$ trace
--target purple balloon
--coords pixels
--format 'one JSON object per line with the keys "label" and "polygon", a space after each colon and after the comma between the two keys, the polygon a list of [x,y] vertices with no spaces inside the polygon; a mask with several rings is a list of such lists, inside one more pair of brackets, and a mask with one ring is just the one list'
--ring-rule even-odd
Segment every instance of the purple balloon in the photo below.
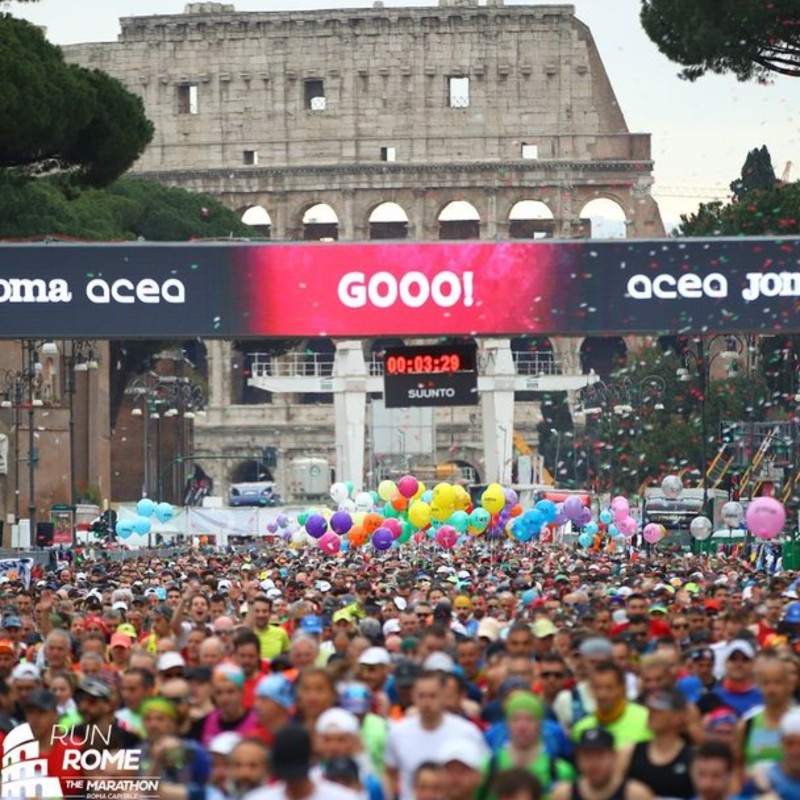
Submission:
{"label": "purple balloon", "polygon": [[563,504],[563,512],[570,520],[577,521],[579,520],[584,508],[583,503],[579,497],[575,495],[572,495],[565,500]]}
{"label": "purple balloon", "polygon": [[340,535],[346,534],[352,527],[353,523],[352,519],[349,513],[345,511],[338,511],[333,514],[330,520],[330,526],[331,530]]}
{"label": "purple balloon", "polygon": [[273,534],[277,533],[278,529],[278,525],[276,523],[272,522],[267,525],[267,531]]}
{"label": "purple balloon", "polygon": [[375,530],[371,538],[371,542],[376,549],[382,551],[388,550],[392,546],[394,539],[391,530],[384,527],[381,527]]}
{"label": "purple balloon", "polygon": [[326,532],[328,527],[327,522],[323,516],[318,514],[313,514],[308,517],[305,526],[306,530],[309,535],[316,539],[321,538]]}
{"label": "purple balloon", "polygon": [[280,514],[276,519],[277,525],[281,528],[286,528],[289,522],[289,518],[284,514]]}
{"label": "purple balloon", "polygon": [[518,495],[515,490],[507,487],[504,491],[506,507],[510,508],[516,505],[519,501]]}
{"label": "purple balloon", "polygon": [[592,521],[592,513],[591,509],[587,507],[583,507],[579,517],[578,521],[581,526],[585,526]]}
{"label": "purple balloon", "polygon": [[291,532],[288,531],[284,531],[282,535],[283,540],[287,542],[291,541],[291,536],[292,536]]}
{"label": "purple balloon", "polygon": [[566,513],[562,510],[558,511],[556,515],[555,520],[556,525],[561,526],[565,524],[570,520]]}

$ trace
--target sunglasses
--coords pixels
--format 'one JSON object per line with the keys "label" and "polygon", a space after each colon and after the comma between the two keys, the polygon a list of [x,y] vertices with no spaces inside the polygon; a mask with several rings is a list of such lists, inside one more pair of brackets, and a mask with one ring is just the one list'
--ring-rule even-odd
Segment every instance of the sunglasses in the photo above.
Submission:
{"label": "sunglasses", "polygon": [[566,677],[565,673],[561,672],[541,672],[541,678],[544,679],[554,678],[555,679],[564,678]]}
{"label": "sunglasses", "polygon": [[689,628],[689,624],[687,623],[673,623],[671,627],[674,629],[687,629]]}

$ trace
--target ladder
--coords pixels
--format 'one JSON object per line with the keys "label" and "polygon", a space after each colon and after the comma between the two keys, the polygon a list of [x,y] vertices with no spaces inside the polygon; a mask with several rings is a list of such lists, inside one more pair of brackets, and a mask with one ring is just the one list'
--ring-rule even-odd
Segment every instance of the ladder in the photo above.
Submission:
{"label": "ladder", "polygon": [[794,491],[800,482],[800,469],[798,469],[790,478],[787,482],[783,490],[781,497],[781,502],[785,505],[788,503]]}
{"label": "ladder", "polygon": [[716,489],[719,485],[733,463],[734,457],[728,452],[729,448],[729,443],[724,443],[708,467],[706,473],[706,485],[711,489]]}
{"label": "ladder", "polygon": [[776,434],[777,429],[772,430],[765,437],[748,467],[743,474],[740,483],[739,490],[740,494],[744,495],[755,474],[757,474],[759,468],[767,453],[771,450],[772,444]]}

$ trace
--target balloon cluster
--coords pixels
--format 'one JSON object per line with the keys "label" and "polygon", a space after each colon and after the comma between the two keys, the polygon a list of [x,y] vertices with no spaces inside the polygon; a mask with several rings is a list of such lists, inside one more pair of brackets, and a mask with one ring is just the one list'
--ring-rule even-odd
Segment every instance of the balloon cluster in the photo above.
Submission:
{"label": "balloon cluster", "polygon": [[117,535],[122,539],[126,539],[135,533],[144,537],[150,533],[152,526],[152,517],[162,524],[169,522],[174,518],[175,512],[174,508],[169,502],[156,503],[148,498],[141,498],[136,505],[137,516],[133,519],[118,519],[115,530]]}

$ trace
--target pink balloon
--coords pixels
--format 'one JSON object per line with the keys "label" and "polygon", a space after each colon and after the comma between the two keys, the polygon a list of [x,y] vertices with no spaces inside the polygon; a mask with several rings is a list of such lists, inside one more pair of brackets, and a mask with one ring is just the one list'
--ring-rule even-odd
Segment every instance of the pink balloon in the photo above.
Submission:
{"label": "pink balloon", "polygon": [[427,533],[423,530],[416,532],[413,537],[414,542],[419,544],[424,542],[427,538]]}
{"label": "pink balloon", "polygon": [[397,483],[397,487],[399,494],[406,498],[410,498],[415,495],[419,487],[419,482],[414,476],[406,475],[401,478]]}
{"label": "pink balloon", "polygon": [[622,510],[623,508],[627,515],[630,509],[628,500],[622,496],[616,496],[611,502],[610,507],[613,511]]}
{"label": "pink balloon", "polygon": [[382,524],[383,527],[391,531],[393,538],[396,539],[402,534],[402,523],[398,518],[386,518]]}
{"label": "pink balloon", "polygon": [[436,542],[442,547],[446,549],[450,549],[454,547],[458,539],[458,533],[455,528],[449,525],[442,525],[436,533]]}
{"label": "pink balloon", "polygon": [[617,526],[620,532],[627,537],[631,537],[636,533],[637,527],[636,521],[631,516],[627,516],[616,521]]}
{"label": "pink balloon", "polygon": [[654,523],[650,523],[644,527],[643,534],[645,541],[651,544],[655,544],[662,539],[662,531],[660,526]]}
{"label": "pink balloon", "polygon": [[784,506],[774,498],[768,497],[758,497],[748,505],[746,513],[746,522],[748,528],[756,538],[767,540],[775,538],[782,532],[786,518]]}
{"label": "pink balloon", "polygon": [[322,536],[318,541],[319,546],[322,551],[328,555],[334,555],[339,552],[341,545],[341,541],[338,535],[330,531]]}

